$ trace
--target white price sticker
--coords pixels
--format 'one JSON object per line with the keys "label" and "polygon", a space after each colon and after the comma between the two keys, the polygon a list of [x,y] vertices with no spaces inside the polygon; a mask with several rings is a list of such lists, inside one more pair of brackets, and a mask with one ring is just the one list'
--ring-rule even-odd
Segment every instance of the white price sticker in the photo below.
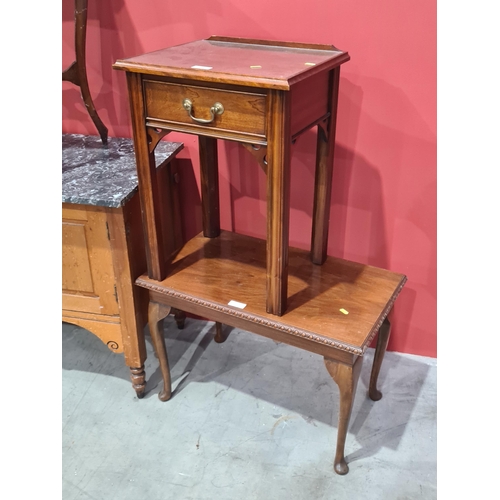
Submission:
{"label": "white price sticker", "polygon": [[238,308],[243,309],[246,307],[246,304],[232,300],[228,303],[228,305],[233,306]]}

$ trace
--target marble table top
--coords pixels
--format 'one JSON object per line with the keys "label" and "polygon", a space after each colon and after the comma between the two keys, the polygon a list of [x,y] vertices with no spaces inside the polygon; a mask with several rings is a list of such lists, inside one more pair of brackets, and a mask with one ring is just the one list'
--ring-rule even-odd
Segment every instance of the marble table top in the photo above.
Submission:
{"label": "marble table top", "polygon": [[[138,184],[133,143],[131,139],[123,138],[108,138],[108,144],[104,146],[99,136],[92,136],[76,134],[62,134],[62,202],[67,203],[102,206],[117,208],[124,205],[134,194],[138,188]],[[183,149],[183,143],[160,141],[155,150],[158,166],[168,160],[174,158],[177,153]]]}

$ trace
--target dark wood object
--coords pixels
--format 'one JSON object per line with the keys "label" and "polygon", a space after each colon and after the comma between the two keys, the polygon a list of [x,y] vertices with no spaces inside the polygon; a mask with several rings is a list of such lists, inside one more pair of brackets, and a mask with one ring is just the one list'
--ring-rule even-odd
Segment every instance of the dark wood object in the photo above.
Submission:
{"label": "dark wood object", "polygon": [[340,395],[340,405],[338,423],[338,433],[334,466],[335,472],[341,475],[345,474],[349,471],[344,455],[345,444],[352,407],[361,369],[363,358],[358,356],[352,363],[345,363],[337,360],[325,358],[325,365],[332,378],[338,384]]}
{"label": "dark wood object", "polygon": [[[387,315],[406,280],[404,275],[327,256],[328,232],[340,65],[349,60],[349,55],[332,46],[213,37],[116,62],[114,68],[126,70],[131,109],[139,183],[148,251],[148,272],[137,279],[136,284],[150,291],[149,323],[160,362],[164,384],[160,399],[164,401],[172,396],[167,354],[159,325],[173,308],[216,321],[215,342],[223,342],[222,324],[240,328],[323,356],[326,368],[340,389],[339,426],[334,468],[339,475],[348,473],[344,450],[349,421],[364,352],[380,329],[370,385],[370,398],[380,399],[377,380],[389,336]],[[173,130],[199,135],[203,231],[169,259],[163,259],[166,236],[160,228],[160,190],[154,166],[156,136]],[[252,153],[267,175],[267,241],[229,233],[220,229],[216,138],[241,142]],[[313,224],[310,253],[289,247],[289,234],[291,144],[300,134],[314,126],[318,128]]]}
{"label": "dark wood object", "polygon": [[171,384],[170,371],[163,333],[163,320],[168,316],[172,309],[170,306],[157,302],[151,300],[149,303],[148,314],[148,321],[153,345],[158,357],[164,384],[159,396],[160,401],[167,401],[171,396]]}
{"label": "dark wood object", "polygon": [[[145,248],[131,139],[114,139],[104,148],[97,137],[67,134],[63,136],[62,271],[62,320],[82,327],[96,335],[114,352],[124,354],[125,362],[129,368],[133,387],[139,398],[143,397],[146,388],[144,365],[146,354],[144,327],[147,320],[148,293],[133,283],[146,269]],[[169,143],[169,155],[158,168],[158,178],[164,189],[161,204],[164,210],[163,230],[169,234],[169,246],[165,248],[171,253],[182,245],[182,235],[170,216],[178,206],[175,178],[178,167],[174,157],[184,147],[179,143]],[[176,310],[177,325],[183,326],[184,314]]]}
{"label": "dark wood object", "polygon": [[62,74],[62,80],[70,82],[79,87],[86,108],[93,122],[97,129],[103,144],[107,144],[108,138],[108,130],[100,118],[93,102],[91,95],[87,77],[86,64],[86,42],[87,12],[88,0],[75,0],[75,53],[76,59]]}
{"label": "dark wood object", "polygon": [[[348,472],[344,457],[344,445],[363,354],[376,334],[380,330],[370,384],[370,397],[375,400],[380,399],[376,386],[381,364],[387,345],[389,324],[387,316],[406,280],[404,275],[328,256],[322,267],[314,265],[306,251],[290,248],[289,285],[290,294],[288,312],[281,317],[265,312],[266,241],[222,231],[220,237],[211,239],[204,237],[202,233],[184,245],[170,262],[171,274],[161,282],[142,275],[136,283],[150,291],[150,331],[161,332],[157,324],[174,308],[248,331],[313,352],[324,357],[327,369],[339,387],[341,399],[335,469],[340,475]],[[166,401],[171,395],[170,378],[167,353],[161,340],[155,344],[163,371],[164,387],[159,398]],[[219,342],[225,340],[218,325],[215,340]],[[243,308],[229,305],[235,299]]]}
{"label": "dark wood object", "polygon": [[116,62],[114,68],[127,71],[138,171],[147,237],[149,243],[148,276],[156,280],[163,280],[169,272],[161,258],[164,242],[158,226],[157,187],[154,175],[154,145],[151,131],[172,130],[199,135],[202,191],[203,229],[205,236],[213,238],[218,236],[220,229],[216,139],[226,139],[240,142],[259,151],[259,147],[265,148],[265,157],[256,153],[257,158],[267,172],[268,183],[266,311],[279,316],[286,312],[288,295],[288,254],[291,142],[314,125],[319,128],[318,137],[314,215],[311,253],[313,262],[321,265],[326,257],[338,90],[340,65],[350,59],[348,54],[332,46],[212,37],[207,40],[201,40]]}
{"label": "dark wood object", "polygon": [[377,343],[377,345],[371,375],[369,389],[369,396],[374,401],[379,401],[382,397],[382,393],[377,388],[377,382],[383,359],[388,343],[390,336],[391,326],[386,317],[380,328]]}

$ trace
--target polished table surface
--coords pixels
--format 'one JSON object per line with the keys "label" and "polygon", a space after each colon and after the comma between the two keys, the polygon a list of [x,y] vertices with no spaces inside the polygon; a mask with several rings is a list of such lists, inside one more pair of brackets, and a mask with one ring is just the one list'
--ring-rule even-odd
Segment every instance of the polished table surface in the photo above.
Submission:
{"label": "polished table surface", "polygon": [[[329,256],[321,267],[311,263],[308,252],[290,247],[289,274],[289,305],[286,313],[280,317],[265,312],[265,278],[266,244],[264,240],[223,231],[218,238],[205,238],[201,233],[185,244],[172,260],[169,276],[160,283],[143,275],[136,281],[140,286],[159,292],[178,304],[182,302],[184,310],[214,318],[214,313],[224,313],[224,323],[250,329],[258,324],[282,331],[301,340],[309,342],[308,350],[318,350],[322,353],[329,347],[362,356],[394,303],[406,280],[404,275],[367,265]],[[228,305],[235,300],[239,306]],[[290,336],[284,341],[290,344]]]}
{"label": "polished table surface", "polygon": [[331,68],[349,60],[349,54],[330,45],[309,45],[299,44],[279,45],[280,42],[257,41],[219,37],[213,37],[209,39],[196,41],[117,61],[114,68],[145,74],[168,76],[208,82],[220,82],[258,87],[288,90],[296,82],[315,73]]}

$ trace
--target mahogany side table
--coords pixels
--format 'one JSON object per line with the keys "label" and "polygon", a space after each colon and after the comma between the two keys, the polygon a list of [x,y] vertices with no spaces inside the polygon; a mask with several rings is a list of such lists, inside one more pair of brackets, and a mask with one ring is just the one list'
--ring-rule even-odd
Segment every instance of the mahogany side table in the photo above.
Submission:
{"label": "mahogany side table", "polygon": [[203,220],[203,234],[209,238],[218,237],[220,230],[217,149],[216,139],[239,141],[253,154],[267,174],[267,203],[266,312],[280,316],[286,311],[287,303],[290,191],[290,152],[292,141],[311,127],[318,127],[311,255],[313,263],[322,264],[326,259],[340,66],[351,58],[348,54],[330,45],[305,44],[221,37],[213,36],[206,40],[200,40],[116,62],[113,67],[127,72],[141,201],[144,215],[144,224],[149,245],[148,274],[151,279],[162,280],[168,275],[168,269],[161,257],[165,243],[159,227],[158,191],[154,168],[154,151],[159,139],[172,130],[198,135],[199,139]]}
{"label": "mahogany side table", "polygon": [[[170,372],[161,323],[172,310],[180,310],[264,336],[321,355],[328,371],[339,387],[340,403],[334,470],[340,475],[348,472],[344,450],[350,415],[365,351],[376,334],[378,338],[370,382],[369,395],[375,401],[383,396],[377,388],[377,379],[390,335],[390,326],[387,316],[406,281],[406,275],[326,256],[340,65],[349,59],[348,54],[331,46],[213,37],[116,62],[114,68],[126,70],[131,108],[139,186],[148,251],[148,273],[139,277],[135,283],[149,291],[148,323],[162,372],[164,387],[159,396],[163,402],[172,397]],[[161,138],[172,130],[198,135],[200,149],[203,231],[167,260],[162,258],[168,238],[159,225],[162,211],[158,201],[161,193],[154,167],[154,151]],[[267,241],[220,230],[216,139],[239,141],[252,153],[267,174]],[[311,252],[289,248],[288,237],[290,190],[290,146],[296,137],[313,126],[318,126],[317,152]],[[225,341],[219,328],[215,338],[217,342]]]}

